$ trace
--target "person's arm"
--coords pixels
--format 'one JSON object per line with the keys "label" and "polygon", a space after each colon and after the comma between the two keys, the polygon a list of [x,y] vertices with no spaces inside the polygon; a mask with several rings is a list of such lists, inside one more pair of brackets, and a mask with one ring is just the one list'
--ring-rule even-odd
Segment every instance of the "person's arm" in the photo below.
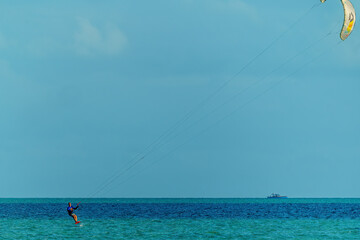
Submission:
{"label": "person's arm", "polygon": [[75,210],[80,206],[77,205],[76,207],[71,207]]}

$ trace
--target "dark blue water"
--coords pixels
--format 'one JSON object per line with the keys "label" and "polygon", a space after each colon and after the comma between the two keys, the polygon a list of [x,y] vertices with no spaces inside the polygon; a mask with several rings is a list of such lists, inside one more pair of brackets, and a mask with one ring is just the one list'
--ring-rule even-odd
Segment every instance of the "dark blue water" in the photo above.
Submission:
{"label": "dark blue water", "polygon": [[[243,219],[341,219],[353,219],[360,218],[360,204],[319,203],[236,203],[155,203],[83,203],[76,212],[79,216],[89,219],[136,218],[161,219],[216,219],[220,218]],[[63,218],[68,218],[66,210],[68,204],[52,203],[2,203],[0,206],[0,218],[31,218],[40,219]]]}
{"label": "dark blue water", "polygon": [[[285,200],[249,199],[111,199],[93,199],[84,201],[76,212],[81,223],[76,225],[66,211],[68,199],[0,199],[0,239],[144,239],[252,239],[360,239],[360,199],[291,199]],[[71,201],[75,203],[76,199]]]}

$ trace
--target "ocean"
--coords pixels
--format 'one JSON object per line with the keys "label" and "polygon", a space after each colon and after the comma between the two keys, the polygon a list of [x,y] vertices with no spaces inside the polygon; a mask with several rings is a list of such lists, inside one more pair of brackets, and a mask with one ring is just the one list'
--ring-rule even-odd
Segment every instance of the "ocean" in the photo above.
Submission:
{"label": "ocean", "polygon": [[70,200],[75,206],[79,199],[0,199],[0,239],[360,239],[360,199],[83,199],[78,210],[75,211],[81,223],[76,225],[66,212],[67,204]]}

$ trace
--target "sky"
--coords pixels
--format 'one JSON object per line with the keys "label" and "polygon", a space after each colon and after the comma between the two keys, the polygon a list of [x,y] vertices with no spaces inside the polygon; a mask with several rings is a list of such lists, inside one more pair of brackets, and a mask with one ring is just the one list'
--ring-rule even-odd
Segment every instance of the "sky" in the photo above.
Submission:
{"label": "sky", "polygon": [[360,160],[360,31],[357,25],[351,36],[342,43],[339,37],[343,19],[343,10],[340,1],[330,0],[323,4],[316,0],[291,1],[229,0],[83,1],[17,1],[0,2],[0,197],[265,197],[274,192],[293,197],[360,197],[359,181]]}

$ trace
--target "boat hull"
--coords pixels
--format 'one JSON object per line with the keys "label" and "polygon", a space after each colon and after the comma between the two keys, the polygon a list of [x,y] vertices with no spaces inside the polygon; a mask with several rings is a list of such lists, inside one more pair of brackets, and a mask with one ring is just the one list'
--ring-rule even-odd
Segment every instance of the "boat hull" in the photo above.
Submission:
{"label": "boat hull", "polygon": [[281,196],[277,197],[266,197],[269,199],[286,199],[289,197],[285,196]]}

